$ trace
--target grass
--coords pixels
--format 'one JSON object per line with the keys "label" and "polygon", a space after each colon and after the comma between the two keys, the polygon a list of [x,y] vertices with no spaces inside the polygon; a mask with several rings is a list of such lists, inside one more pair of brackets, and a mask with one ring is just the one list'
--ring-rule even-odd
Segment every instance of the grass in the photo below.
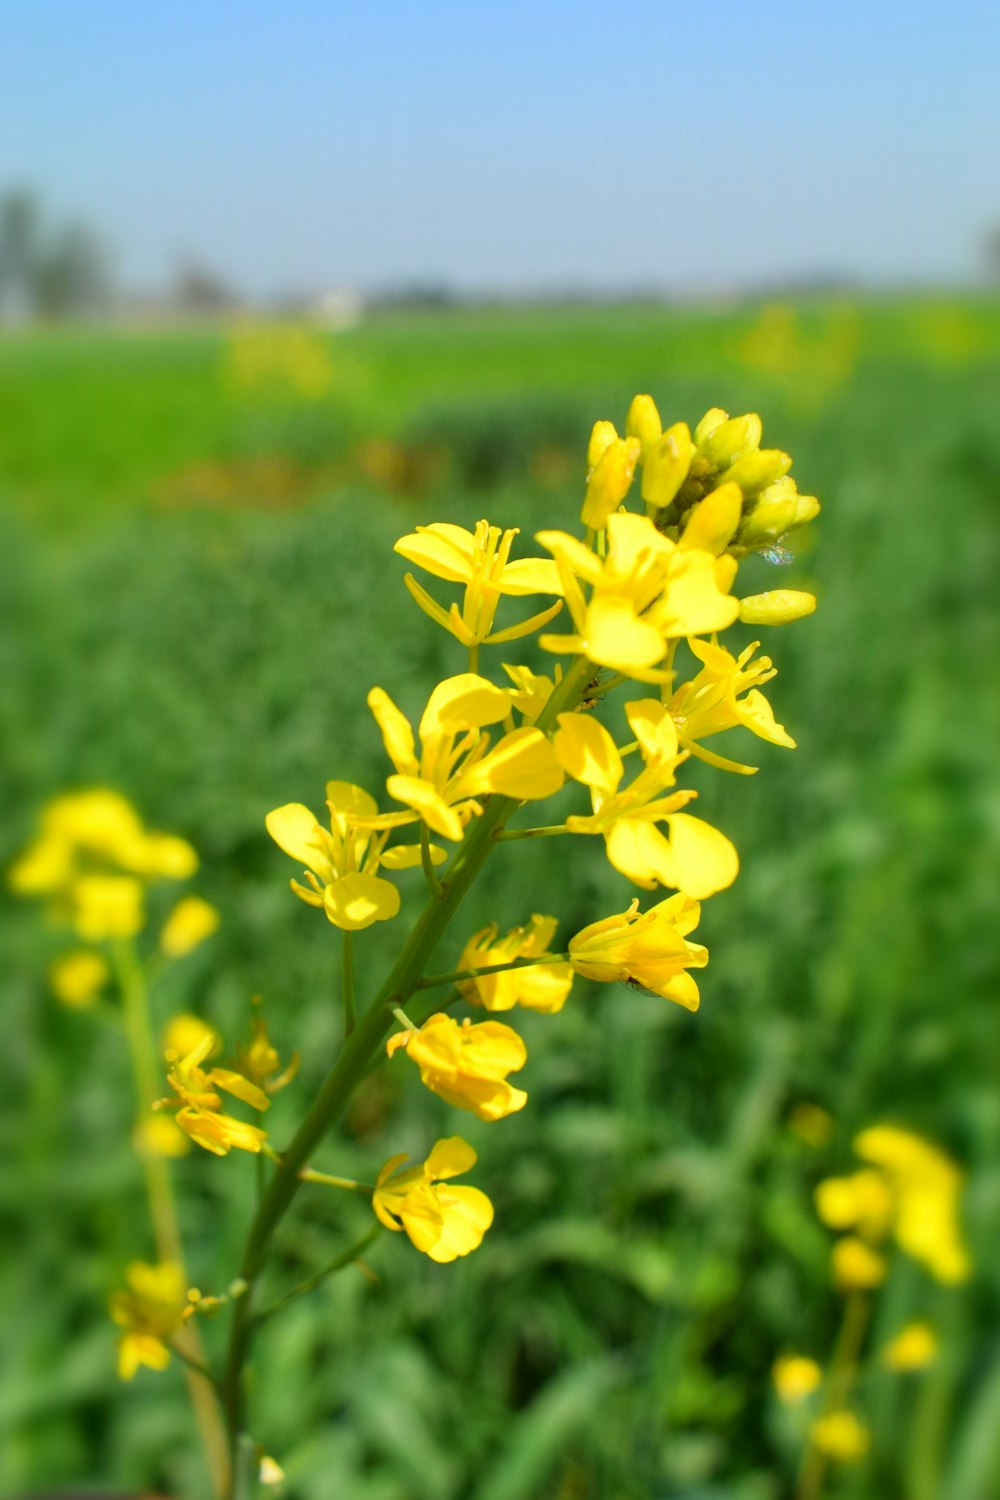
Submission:
{"label": "grass", "polygon": [[[386,772],[363,696],[377,680],[411,710],[457,658],[416,618],[391,541],[421,519],[573,525],[587,424],[649,388],[669,414],[694,419],[710,404],[757,410],[825,511],[787,577],[820,592],[818,615],[767,640],[781,670],[770,694],[799,751],[740,745],[762,772],[751,780],[699,775],[704,810],[741,848],[741,880],[707,906],[700,934],[713,952],[698,1017],[624,990],[579,992],[558,1021],[527,1017],[530,1108],[494,1130],[465,1119],[498,1224],[470,1261],[439,1269],[387,1236],[370,1253],[376,1281],[348,1271],[267,1328],[258,1366],[259,1437],[286,1467],[295,1500],[424,1500],[775,1500],[790,1492],[800,1441],[769,1391],[769,1364],[786,1346],[824,1355],[838,1316],[810,1191],[822,1173],[847,1165],[852,1131],[877,1119],[896,1118],[946,1145],[968,1168],[967,1225],[978,1273],[962,1292],[944,1294],[900,1266],[882,1303],[884,1320],[918,1314],[941,1320],[946,1357],[912,1385],[872,1375],[862,1401],[874,1424],[873,1459],[830,1489],[856,1500],[978,1500],[1000,1488],[997,1232],[1000,1211],[997,956],[992,924],[1000,802],[995,695],[1000,314],[995,305],[901,303],[861,310],[825,305],[787,314],[591,310],[384,319],[337,336],[330,394],[314,404],[231,387],[221,336],[46,333],[0,343],[1,733],[6,753],[2,857],[11,858],[52,790],[98,781],[121,786],[152,821],[192,837],[204,859],[196,887],[224,912],[220,935],[166,979],[156,1009],[195,1008],[233,1034],[251,994],[263,993],[278,1042],[303,1048],[303,1078],[274,1108],[279,1139],[336,1045],[338,955],[331,928],[288,895],[286,862],[263,835],[263,812],[287,799],[317,804],[331,774],[376,787]],[[25,1250],[0,1271],[0,1492],[81,1483],[200,1494],[181,1381],[172,1374],[118,1386],[104,1300],[128,1258],[147,1253],[127,1139],[131,1097],[119,1040],[47,996],[43,969],[61,941],[21,906],[4,911],[6,1085],[0,1100],[0,1225]],[[597,852],[551,840],[499,850],[487,894],[472,897],[461,929],[557,910],[564,934],[629,897]],[[375,1078],[320,1166],[361,1175],[394,1149],[416,1151],[456,1126],[446,1107],[397,1067]],[[252,1164],[197,1157],[179,1166],[195,1278],[213,1291],[229,1279],[252,1193]],[[290,1285],[365,1229],[367,1209],[319,1191],[304,1198],[275,1263],[274,1288]],[[830,1147],[813,1152],[786,1129],[789,1110],[803,1099],[824,1104],[838,1124]],[[386,968],[391,928],[357,945],[369,993]],[[388,489],[372,476],[373,441],[395,454]],[[754,562],[744,591],[774,580]]]}

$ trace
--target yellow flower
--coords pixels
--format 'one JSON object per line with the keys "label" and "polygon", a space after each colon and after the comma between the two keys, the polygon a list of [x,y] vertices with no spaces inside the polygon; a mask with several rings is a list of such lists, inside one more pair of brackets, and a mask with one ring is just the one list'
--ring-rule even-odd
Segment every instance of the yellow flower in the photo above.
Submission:
{"label": "yellow flower", "polygon": [[820,1452],[833,1461],[844,1463],[858,1462],[866,1454],[870,1445],[870,1434],[854,1413],[846,1409],[840,1409],[829,1413],[813,1423],[810,1429],[811,1442]]}
{"label": "yellow flower", "polygon": [[811,1395],[819,1386],[822,1380],[822,1368],[813,1360],[802,1355],[790,1354],[777,1359],[772,1370],[773,1381],[780,1400],[787,1405],[799,1404]]}
{"label": "yellow flower", "polygon": [[777,675],[770,658],[765,657],[750,663],[760,643],[749,645],[737,658],[717,643],[692,639],[688,643],[692,652],[703,664],[700,672],[674,692],[669,705],[680,745],[716,767],[746,774],[756,770],[703,749],[698,741],[741,725],[767,742],[795,749],[795,742],[775,719],[769,703],[758,689]]}
{"label": "yellow flower", "polygon": [[[732,884],[739,870],[736,850],[724,835],[702,820],[680,811],[697,793],[684,789],[665,797],[660,794],[675,783],[674,769],[683,758],[670,710],[657,700],[648,699],[626,704],[626,714],[645,766],[625,788],[620,787],[625,772],[619,751],[608,731],[591,716],[562,713],[552,744],[565,772],[590,788],[593,816],[568,816],[566,826],[571,833],[603,835],[610,864],[646,890],[659,885],[681,889],[700,900]],[[668,826],[669,840],[659,829],[660,822]]]}
{"label": "yellow flower", "polygon": [[193,847],[181,837],[157,831],[144,832],[133,842],[121,846],[116,853],[117,861],[127,870],[149,880],[155,879],[184,880],[190,878],[198,870],[198,856]]}
{"label": "yellow flower", "polygon": [[639,914],[637,899],[627,911],[588,925],[569,942],[569,956],[573,969],[584,977],[600,982],[624,982],[677,1002],[691,1011],[697,1010],[700,999],[697,984],[686,969],[704,967],[708,961],[708,949],[687,941],[686,935],[697,926],[700,915],[699,903],[680,893]]}
{"label": "yellow flower", "polygon": [[58,999],[65,1004],[75,1008],[84,1009],[92,1005],[110,976],[108,965],[101,955],[89,950],[76,950],[61,957],[52,964],[49,973],[51,986]]}
{"label": "yellow flower", "polygon": [[[326,789],[331,828],[325,830],[307,807],[293,802],[269,812],[265,821],[268,832],[282,850],[305,866],[306,887],[293,879],[290,888],[306,903],[323,909],[331,923],[345,930],[361,930],[376,921],[393,919],[399,911],[400,899],[396,886],[376,875],[381,863],[391,863],[382,851],[389,834],[373,834],[371,827],[359,827],[360,820],[374,820],[378,812],[375,800],[361,788],[345,782],[329,781]],[[403,867],[404,857],[397,857],[392,863],[395,868]],[[419,849],[408,862],[419,861]]]}
{"label": "yellow flower", "polygon": [[523,1067],[528,1057],[523,1041],[513,1029],[503,1023],[492,1021],[474,1024],[467,1018],[461,1023],[442,1013],[431,1016],[420,1028],[396,1034],[387,1043],[388,1056],[402,1047],[418,1067],[423,1084],[457,1108],[470,1110],[483,1120],[498,1120],[522,1108],[527,1100],[527,1093],[507,1083],[507,1074]]}
{"label": "yellow flower", "polygon": [[[268,1094],[272,1095],[288,1085],[297,1074],[299,1063],[299,1052],[293,1052],[284,1068],[278,1052],[271,1041],[264,1018],[258,1013],[253,1016],[251,1023],[251,1039],[248,1046],[238,1045],[236,1064],[237,1071]],[[254,1004],[259,1005],[259,999],[255,999]]]}
{"label": "yellow flower", "polygon": [[915,1321],[908,1324],[883,1348],[880,1357],[882,1363],[888,1368],[898,1372],[912,1372],[926,1368],[937,1358],[938,1342],[936,1334],[928,1323]]}
{"label": "yellow flower", "polygon": [[489,1197],[474,1187],[443,1185],[473,1166],[478,1157],[472,1147],[458,1136],[438,1141],[423,1164],[400,1170],[409,1157],[404,1154],[390,1158],[379,1172],[372,1205],[381,1224],[394,1231],[405,1230],[414,1246],[438,1263],[447,1263],[478,1248],[494,1217]]}
{"label": "yellow flower", "polygon": [[441,836],[456,841],[462,839],[465,822],[482,811],[478,797],[493,792],[521,800],[543,798],[557,791],[564,780],[550,742],[539,730],[525,725],[503,736],[492,751],[482,728],[505,720],[512,711],[509,693],[472,672],[444,679],[432,692],[419,724],[420,756],[410,723],[380,687],[369,692],[368,703],[381,730],[387,754],[397,770],[386,782],[390,796],[410,807],[410,812],[382,815],[366,820],[370,827],[388,828],[420,820]]}
{"label": "yellow flower", "polygon": [[792,590],[775,590],[743,598],[739,604],[739,618],[742,623],[768,626],[789,623],[812,614],[816,608],[816,597],[811,593]]}
{"label": "yellow flower", "polygon": [[134,1261],[126,1270],[126,1289],[115,1292],[109,1301],[111,1317],[123,1333],[119,1341],[118,1373],[122,1379],[131,1380],[140,1366],[162,1371],[170,1362],[169,1341],[183,1324],[188,1304],[180,1267],[172,1261],[154,1265]]}
{"label": "yellow flower", "polygon": [[143,885],[130,875],[82,875],[72,886],[73,926],[82,939],[92,942],[115,939],[127,939],[137,934],[144,926]]}
{"label": "yellow flower", "polygon": [[536,674],[529,667],[503,664],[503,670],[514,684],[513,688],[507,690],[513,705],[523,717],[525,723],[534,723],[562,678],[561,668],[558,664],[552,677]]}
{"label": "yellow flower", "polygon": [[600,452],[590,469],[581,517],[582,523],[591,530],[597,531],[605,528],[610,516],[619,509],[629,490],[641,451],[641,445],[638,439],[631,437],[620,439],[616,434],[605,443],[606,434],[603,430],[598,440],[592,435],[590,451]]}
{"label": "yellow flower", "polygon": [[37,898],[54,895],[63,890],[73,877],[74,853],[72,845],[58,837],[43,835],[28,846],[7,872],[8,885],[15,895],[30,898]]}
{"label": "yellow flower", "polygon": [[884,1282],[886,1275],[886,1264],[883,1258],[859,1237],[847,1235],[835,1242],[831,1256],[832,1271],[835,1283],[839,1289],[845,1291],[874,1289]]}
{"label": "yellow flower", "polygon": [[956,1284],[969,1276],[970,1262],[960,1231],[959,1216],[962,1176],[955,1164],[939,1149],[911,1133],[893,1126],[881,1125],[862,1131],[853,1144],[858,1155],[884,1173],[895,1200],[895,1238],[904,1252],[925,1266],[937,1280]]}
{"label": "yellow flower", "polygon": [[560,602],[516,625],[493,633],[494,617],[501,595],[562,594],[558,572],[550,561],[542,559],[507,560],[518,529],[502,530],[481,519],[473,533],[451,523],[434,523],[402,538],[394,545],[396,552],[438,578],[464,584],[465,591],[462,611],[455,603],[447,613],[410,574],[405,575],[406,586],[422,610],[467,647],[513,640],[527,635],[552,619],[562,606]]}
{"label": "yellow flower", "polygon": [[816,1189],[816,1207],[821,1221],[832,1229],[845,1230],[855,1229],[867,1238],[877,1240],[883,1237],[891,1227],[895,1210],[893,1195],[884,1176],[876,1171],[867,1169],[858,1171],[849,1176],[824,1179]]}
{"label": "yellow flower", "polygon": [[[574,635],[541,637],[541,646],[556,653],[579,653],[594,662],[646,682],[664,682],[668,676],[658,668],[671,639],[724,629],[736,619],[740,604],[728,593],[737,565],[729,558],[720,559],[700,549],[682,546],[661,535],[649,518],[622,512],[608,518],[607,551],[603,560],[566,532],[539,532],[538,539],[556,558],[564,593],[576,631]],[[580,580],[593,587],[589,601],[584,598]]]}
{"label": "yellow flower", "polygon": [[[571,990],[574,975],[570,964],[553,962],[523,967],[459,982],[458,988],[463,998],[492,1012],[504,1011],[518,1005],[551,1015],[561,1010]],[[557,926],[557,918],[534,914],[527,926],[515,927],[499,938],[496,923],[476,933],[466,944],[459,961],[459,970],[477,969],[511,962],[520,958],[537,958],[547,955]]]}
{"label": "yellow flower", "polygon": [[216,908],[198,896],[188,896],[178,902],[168,917],[161,931],[160,938],[160,949],[171,958],[185,957],[218,929],[220,922],[219,914]]}
{"label": "yellow flower", "polygon": [[168,1053],[168,1081],[178,1098],[159,1101],[159,1107],[177,1108],[177,1123],[196,1144],[219,1156],[226,1155],[234,1147],[258,1154],[266,1137],[266,1131],[220,1112],[222,1101],[218,1090],[223,1090],[260,1111],[268,1109],[270,1101],[266,1093],[243,1075],[230,1069],[218,1067],[205,1071],[201,1066],[218,1044],[214,1033],[208,1033],[184,1058]]}
{"label": "yellow flower", "polygon": [[60,840],[68,845],[120,864],[121,851],[128,849],[143,836],[143,825],[138,813],[120,793],[108,788],[92,788],[57,796],[46,807],[42,816],[42,837]]}
{"label": "yellow flower", "polygon": [[161,1037],[161,1050],[163,1054],[173,1052],[181,1057],[185,1057],[204,1041],[206,1037],[211,1038],[214,1046],[218,1041],[218,1035],[210,1025],[199,1017],[191,1013],[176,1013],[168,1022]]}
{"label": "yellow flower", "polygon": [[191,1146],[190,1138],[179,1128],[175,1117],[161,1113],[151,1113],[137,1123],[132,1137],[137,1154],[141,1157],[179,1158],[189,1153]]}

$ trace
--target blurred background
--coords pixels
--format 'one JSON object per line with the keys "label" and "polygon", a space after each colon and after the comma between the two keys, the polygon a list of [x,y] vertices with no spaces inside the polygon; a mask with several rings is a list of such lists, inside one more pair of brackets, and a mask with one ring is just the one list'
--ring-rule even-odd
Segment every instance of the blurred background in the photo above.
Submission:
{"label": "blurred background", "polygon": [[[273,1323],[262,1338],[254,1400],[290,1495],[305,1500],[776,1500],[792,1491],[803,1434],[771,1387],[771,1363],[788,1348],[827,1358],[841,1312],[811,1194],[822,1176],[849,1169],[855,1131],[891,1119],[940,1144],[968,1173],[962,1213],[975,1271],[959,1289],[895,1268],[892,1308],[935,1322],[942,1354],[920,1377],[865,1376],[871,1455],[828,1483],[854,1500],[987,1500],[1000,1493],[1000,1024],[995,907],[1000,826],[997,573],[1000,490],[1000,216],[995,6],[753,3],[423,5],[39,3],[4,11],[0,179],[0,854],[8,867],[57,791],[111,785],[201,853],[196,889],[222,911],[221,931],[156,987],[156,1020],[191,1009],[233,1035],[259,993],[278,1044],[303,1050],[301,1079],[274,1105],[279,1138],[328,1067],[338,1028],[336,934],[287,892],[288,863],[265,836],[263,814],[289,799],[319,807],[328,776],[378,788],[386,768],[363,698],[376,681],[411,711],[457,658],[405,594],[394,538],[428,521],[575,527],[589,426],[649,390],[667,421],[754,409],[824,510],[780,571],[754,558],[744,588],[812,587],[819,613],[767,640],[781,673],[768,693],[798,752],[756,746],[757,778],[700,777],[703,810],[741,849],[740,881],[706,906],[700,934],[713,953],[698,1016],[638,994],[579,986],[561,1018],[527,1017],[531,1107],[495,1128],[467,1122],[498,1222],[475,1257],[441,1269],[388,1236],[371,1253],[374,1281],[351,1271]],[[203,1494],[183,1382],[176,1372],[119,1384],[106,1299],[129,1259],[150,1257],[131,1133],[132,1089],[119,1036],[51,995],[45,970],[66,942],[31,906],[4,898],[1,1226],[11,1253],[0,1271],[0,1491]],[[586,859],[554,840],[503,856],[457,933],[551,909],[566,934],[632,895],[589,845]],[[252,1162],[195,1155],[177,1167],[194,1279],[210,1291],[228,1282],[253,1195]],[[403,1070],[372,1078],[329,1162],[354,1172],[455,1129],[454,1115]],[[327,1258],[365,1225],[366,1206],[318,1194],[302,1201],[278,1254],[286,1282]],[[396,932],[358,943],[365,981],[383,975]]]}

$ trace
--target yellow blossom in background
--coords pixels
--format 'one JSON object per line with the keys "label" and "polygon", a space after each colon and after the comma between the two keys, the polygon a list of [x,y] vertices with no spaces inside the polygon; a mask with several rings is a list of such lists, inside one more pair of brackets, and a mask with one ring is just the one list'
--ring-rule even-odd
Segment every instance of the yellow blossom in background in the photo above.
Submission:
{"label": "yellow blossom in background", "polygon": [[140,881],[130,876],[93,874],[80,877],[71,888],[72,916],[73,926],[79,937],[90,942],[131,938],[141,930],[145,922],[144,889]]}
{"label": "yellow blossom in background", "polygon": [[216,908],[199,896],[188,896],[179,901],[168,917],[160,933],[160,948],[168,956],[174,958],[186,956],[217,930],[220,924],[220,917]]}
{"label": "yellow blossom in background", "polygon": [[122,1379],[131,1380],[141,1365],[160,1371],[170,1363],[169,1341],[182,1326],[189,1305],[180,1267],[172,1262],[152,1265],[137,1261],[129,1265],[126,1272],[126,1288],[113,1294],[109,1303],[112,1319],[123,1331],[119,1343],[118,1369]]}
{"label": "yellow blossom in background", "polygon": [[241,1074],[228,1068],[214,1067],[206,1071],[202,1066],[217,1045],[217,1038],[210,1032],[184,1058],[169,1054],[167,1079],[177,1098],[159,1101],[159,1108],[177,1108],[176,1122],[195,1143],[216,1155],[226,1155],[234,1147],[258,1154],[267,1135],[262,1129],[221,1112],[221,1090],[248,1104],[259,1112],[268,1108],[270,1103],[267,1093]]}
{"label": "yellow blossom in background", "polygon": [[[505,1011],[517,1005],[550,1014],[561,1010],[571,990],[574,975],[568,962],[553,962],[522,967],[459,982],[457,987],[463,998],[492,1012]],[[528,925],[513,928],[500,937],[496,923],[479,931],[465,945],[459,963],[459,970],[486,968],[525,958],[538,958],[548,955],[557,925],[557,918],[534,914]]]}
{"label": "yellow blossom in background", "polygon": [[137,1154],[143,1157],[178,1158],[188,1154],[191,1148],[191,1139],[180,1129],[174,1116],[159,1112],[150,1113],[136,1124],[133,1134],[133,1141]]}
{"label": "yellow blossom in background", "polygon": [[198,870],[198,855],[189,842],[176,835],[154,831],[142,834],[136,843],[119,850],[119,862],[127,869],[145,879],[166,879],[179,881],[190,878]]}
{"label": "yellow blossom in background", "polygon": [[562,606],[560,601],[516,625],[493,632],[494,615],[501,597],[538,594],[561,595],[562,589],[556,566],[548,559],[507,560],[518,529],[502,530],[483,520],[477,523],[475,534],[450,523],[434,523],[403,537],[395,545],[394,551],[436,577],[466,586],[462,610],[455,603],[447,613],[409,573],[404,583],[422,610],[468,648],[514,640],[533,632],[552,619]]}
{"label": "yellow blossom in background", "polygon": [[284,1471],[274,1458],[265,1454],[261,1459],[258,1474],[259,1483],[266,1486],[274,1486],[282,1483],[286,1477]]}
{"label": "yellow blossom in background", "polygon": [[826,1457],[836,1462],[847,1464],[859,1461],[865,1456],[870,1446],[870,1435],[867,1428],[854,1413],[847,1409],[840,1409],[829,1413],[813,1423],[810,1429],[811,1442]]}
{"label": "yellow blossom in background", "polygon": [[[645,768],[623,789],[624,765],[610,732],[594,719],[580,714],[560,714],[553,747],[565,772],[591,789],[592,816],[570,815],[565,825],[572,834],[603,834],[610,863],[637,885],[652,890],[657,884],[682,890],[699,900],[731,885],[738,872],[738,856],[731,842],[711,825],[680,810],[697,794],[688,788],[662,797],[662,792],[675,783],[675,769],[685,755],[679,750],[676,729],[669,709],[658,700],[648,699],[626,704],[626,714]],[[661,822],[667,826],[669,839],[657,827]]]}
{"label": "yellow blossom in background", "polygon": [[888,1368],[898,1372],[912,1372],[926,1368],[936,1359],[938,1352],[938,1341],[934,1330],[926,1322],[912,1322],[904,1327],[899,1334],[886,1345],[880,1356],[881,1362]]}
{"label": "yellow blossom in background", "polygon": [[93,1004],[111,975],[108,964],[99,953],[84,949],[65,954],[55,961],[49,969],[49,978],[53,992],[62,1003],[75,1008],[84,1009]]}
{"label": "yellow blossom in background", "polygon": [[803,1142],[814,1149],[819,1149],[828,1144],[832,1137],[834,1125],[833,1118],[827,1110],[810,1101],[803,1101],[792,1109],[788,1121],[789,1129]]}
{"label": "yellow blossom in background", "polygon": [[971,1267],[958,1220],[963,1175],[943,1151],[909,1132],[893,1126],[879,1125],[860,1132],[853,1145],[859,1156],[885,1174],[896,1203],[894,1229],[897,1242],[904,1252],[927,1267],[933,1276],[944,1283],[957,1283],[967,1278]]}
{"label": "yellow blossom in background", "polygon": [[[607,520],[607,553],[602,559],[570,534],[549,530],[538,534],[538,541],[554,555],[576,635],[541,636],[542,648],[558,653],[579,653],[594,662],[646,682],[666,681],[666,674],[659,668],[671,639],[726,629],[737,617],[740,603],[728,593],[737,567],[734,561],[694,548],[684,548],[659,533],[647,517],[618,512]],[[591,585],[591,598],[587,601],[580,583]]]}
{"label": "yellow blossom in background", "polygon": [[700,916],[699,903],[680,893],[640,914],[637,900],[624,912],[588,925],[569,942],[569,957],[574,971],[597,982],[624,982],[666,997],[692,1011],[697,1010],[700,1000],[697,984],[686,969],[704,967],[708,962],[708,949],[687,941],[687,934],[697,926]]}
{"label": "yellow blossom in background", "polygon": [[236,326],[230,337],[226,353],[225,374],[227,381],[240,390],[249,393],[292,397],[308,401],[320,400],[331,391],[336,375],[326,339],[319,331],[294,323],[267,321],[249,321]]}
{"label": "yellow blossom in background", "polygon": [[473,672],[447,678],[433,690],[419,723],[420,756],[410,723],[382,689],[374,688],[367,700],[382,733],[386,751],[397,772],[386,780],[388,795],[410,807],[410,812],[372,816],[368,826],[386,828],[422,820],[431,830],[453,841],[461,840],[467,820],[481,812],[480,797],[491,792],[524,800],[548,797],[562,786],[563,777],[550,742],[539,730],[526,725],[504,735],[492,750],[482,728],[506,720],[512,709],[508,692]]}
{"label": "yellow blossom in background", "polygon": [[715,642],[692,639],[687,644],[703,666],[694,678],[680,686],[671,697],[669,707],[677,732],[679,744],[696,756],[720,768],[746,774],[756,770],[703,749],[699,741],[738,726],[773,744],[795,749],[795,742],[775,719],[769,702],[758,689],[777,675],[770,658],[765,656],[753,662],[758,643],[749,646],[737,657]]}
{"label": "yellow blossom in background", "polygon": [[[254,1015],[251,1024],[251,1041],[245,1046],[241,1044],[237,1047],[236,1070],[253,1084],[261,1088],[270,1096],[279,1091],[293,1080],[298,1070],[299,1062],[299,1052],[293,1052],[285,1066],[270,1038],[264,1018],[259,1013]],[[259,1007],[259,998],[252,1002]]]}
{"label": "yellow blossom in background", "polygon": [[326,788],[330,827],[325,829],[306,806],[298,803],[287,804],[270,812],[265,820],[268,832],[281,849],[305,867],[306,886],[292,879],[290,888],[306,903],[324,910],[331,923],[345,930],[361,930],[376,921],[390,920],[398,914],[401,899],[395,885],[376,874],[382,862],[395,868],[419,861],[419,851],[396,850],[392,862],[383,852],[388,833],[377,834],[359,824],[360,819],[375,820],[378,811],[375,799],[359,787],[345,782],[329,781]]}
{"label": "yellow blossom in background", "polygon": [[513,1029],[503,1023],[492,1021],[473,1024],[468,1018],[460,1023],[443,1013],[432,1015],[420,1028],[396,1034],[388,1040],[387,1051],[389,1057],[402,1048],[418,1067],[423,1084],[455,1107],[470,1110],[483,1120],[497,1120],[523,1108],[528,1094],[507,1082],[507,1075],[522,1068],[528,1058],[523,1041]]}
{"label": "yellow blossom in background", "polygon": [[795,1405],[805,1401],[822,1383],[822,1369],[813,1359],[790,1353],[777,1359],[772,1369],[774,1385],[780,1400],[786,1405]]}
{"label": "yellow blossom in background", "polygon": [[833,1277],[836,1285],[841,1291],[867,1290],[876,1288],[884,1282],[887,1272],[886,1261],[863,1240],[855,1236],[848,1235],[836,1241],[831,1252],[831,1262]]}
{"label": "yellow blossom in background", "polygon": [[450,1185],[450,1180],[473,1167],[478,1157],[472,1147],[458,1136],[438,1141],[424,1163],[404,1170],[408,1155],[398,1155],[387,1161],[379,1173],[373,1199],[374,1212],[384,1226],[395,1231],[405,1230],[415,1247],[437,1262],[447,1263],[478,1248],[494,1217],[490,1199],[476,1187]]}
{"label": "yellow blossom in background", "polygon": [[882,1173],[864,1168],[848,1176],[825,1179],[817,1187],[815,1196],[818,1215],[823,1223],[835,1230],[856,1230],[868,1239],[880,1240],[890,1230],[895,1210],[894,1198],[889,1185]]}

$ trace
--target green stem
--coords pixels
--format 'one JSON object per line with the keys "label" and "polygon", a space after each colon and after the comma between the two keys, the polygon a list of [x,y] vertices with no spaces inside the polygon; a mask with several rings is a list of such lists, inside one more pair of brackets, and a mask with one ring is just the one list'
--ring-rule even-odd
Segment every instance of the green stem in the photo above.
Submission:
{"label": "green stem", "polygon": [[289,1303],[319,1286],[326,1278],[360,1259],[364,1252],[381,1234],[382,1226],[376,1223],[361,1240],[352,1247],[280,1297],[255,1317],[254,1322],[258,1326],[281,1310]]}
{"label": "green stem", "polygon": [[[346,1037],[337,1058],[275,1172],[250,1229],[238,1275],[247,1282],[247,1292],[235,1304],[222,1394],[232,1452],[236,1453],[244,1420],[243,1367],[250,1350],[254,1283],[264,1267],[274,1233],[302,1185],[299,1175],[321,1140],[342,1115],[354,1091],[394,1023],[393,1008],[404,1005],[419,983],[422,971],[493,848],[493,835],[521,804],[517,799],[492,794],[486,799],[482,815],[457,850],[440,900],[432,897],[425,906],[388,977],[351,1034]],[[575,706],[591,673],[591,664],[581,657],[563,679],[538,717],[538,728],[547,729],[560,711]]]}
{"label": "green stem", "polygon": [[172,1353],[190,1370],[194,1372],[203,1379],[209,1381],[213,1386],[218,1387],[220,1383],[217,1377],[210,1371],[206,1365],[183,1350],[177,1343],[172,1342],[168,1345]]}
{"label": "green stem", "polygon": [[518,959],[509,962],[475,968],[459,970],[439,975],[428,976],[420,979],[414,984],[414,989],[418,991],[507,971],[554,963],[565,963],[568,955],[561,953]]}
{"label": "green stem", "polygon": [[304,1168],[299,1175],[301,1181],[315,1183],[343,1189],[365,1193],[369,1195],[374,1192],[374,1185],[361,1183],[355,1180],[321,1172],[310,1168]]}
{"label": "green stem", "polygon": [[431,895],[437,900],[443,900],[445,893],[444,888],[435,870],[431,853],[428,827],[426,823],[421,823],[421,861],[423,870]]}
{"label": "green stem", "polygon": [[493,834],[495,841],[511,841],[535,838],[552,837],[570,832],[565,824],[543,826],[520,830],[499,830]]}
{"label": "green stem", "polygon": [[357,1022],[357,1016],[354,981],[352,933],[345,929],[342,933],[342,994],[345,1035],[350,1035],[355,1029]]}
{"label": "green stem", "polygon": [[[848,1295],[827,1378],[819,1418],[841,1408],[847,1400],[853,1385],[871,1310],[870,1299],[856,1290]],[[819,1500],[822,1491],[828,1460],[810,1439],[803,1461],[796,1492],[796,1500]]]}
{"label": "green stem", "polygon": [[475,643],[469,646],[468,651],[469,662],[468,669],[470,673],[478,673],[479,659],[479,644]]}

